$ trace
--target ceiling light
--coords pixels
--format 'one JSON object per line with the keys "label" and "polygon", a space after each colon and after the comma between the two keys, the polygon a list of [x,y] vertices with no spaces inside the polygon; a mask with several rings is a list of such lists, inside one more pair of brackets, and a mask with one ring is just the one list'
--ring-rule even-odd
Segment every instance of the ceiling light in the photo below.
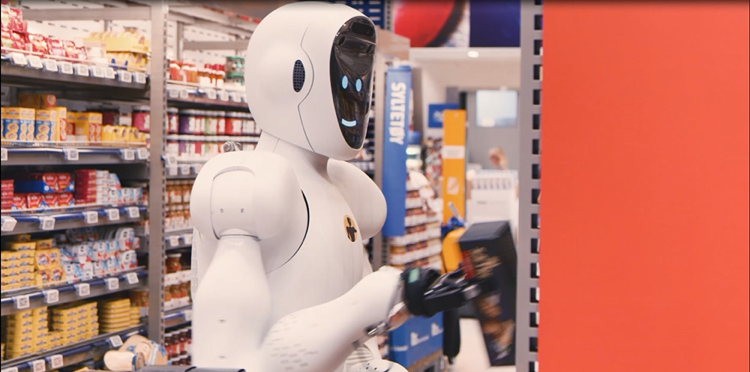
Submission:
{"label": "ceiling light", "polygon": [[471,50],[473,51],[468,51],[468,57],[473,58],[478,58],[479,56],[479,52],[475,51]]}

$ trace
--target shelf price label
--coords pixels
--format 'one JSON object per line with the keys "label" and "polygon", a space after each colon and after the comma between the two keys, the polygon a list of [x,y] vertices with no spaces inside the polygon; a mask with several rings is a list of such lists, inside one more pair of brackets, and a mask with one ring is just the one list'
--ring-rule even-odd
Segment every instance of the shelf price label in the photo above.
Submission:
{"label": "shelf price label", "polygon": [[128,217],[132,219],[140,218],[140,211],[139,207],[135,206],[130,206],[132,207],[127,207],[126,209]]}
{"label": "shelf price label", "polygon": [[188,164],[181,164],[179,168],[181,176],[182,175],[190,175],[191,171],[191,166]]}
{"label": "shelf price label", "polygon": [[55,369],[62,368],[64,365],[63,356],[58,354],[56,355],[49,356],[48,359],[50,366],[50,368],[54,370]]}
{"label": "shelf price label", "polygon": [[46,304],[51,305],[49,304],[54,304],[59,302],[59,291],[56,289],[48,289],[50,290],[45,290],[42,292],[44,296]]}
{"label": "shelf price label", "polygon": [[11,52],[11,57],[13,64],[22,66],[26,66],[27,62],[26,57],[22,54],[17,52],[13,52],[12,54]]}
{"label": "shelf price label", "polygon": [[179,90],[179,98],[182,99],[188,99],[189,97],[189,91],[185,89],[181,90]]}
{"label": "shelf price label", "polygon": [[43,217],[39,217],[40,225],[40,229],[46,231],[54,230],[55,226],[55,218],[53,217],[45,216]]}
{"label": "shelf price label", "polygon": [[7,148],[3,148],[1,149],[0,150],[0,161],[7,161],[8,159],[8,153]]}
{"label": "shelf price label", "polygon": [[15,228],[17,221],[15,218],[8,216],[2,216],[1,221],[1,226],[0,230],[3,232],[12,232]]}
{"label": "shelf price label", "polygon": [[217,99],[217,93],[215,90],[211,89],[207,89],[205,92],[208,99],[215,100]]}
{"label": "shelf price label", "polygon": [[67,161],[78,161],[79,159],[79,152],[77,148],[64,148],[63,151],[64,159]]}
{"label": "shelf price label", "polygon": [[240,103],[241,101],[241,96],[237,93],[233,92],[229,94],[229,96],[230,100],[235,103]]}
{"label": "shelf price label", "polygon": [[120,217],[120,213],[119,209],[115,208],[110,208],[112,209],[106,209],[105,212],[107,215],[108,220],[113,221],[119,221]]}
{"label": "shelf price label", "polygon": [[148,160],[149,156],[149,154],[148,149],[144,148],[138,148],[137,151],[137,156],[139,160]]}
{"label": "shelf price label", "polygon": [[113,348],[119,348],[123,343],[121,337],[118,335],[114,335],[109,338],[108,341]]}
{"label": "shelf price label", "polygon": [[20,296],[13,297],[14,307],[15,309],[19,310],[28,309],[30,306],[30,296],[28,295],[18,295]]}
{"label": "shelf price label", "polygon": [[135,82],[139,84],[145,84],[146,82],[146,74],[145,74],[141,72],[136,72],[133,74]]}
{"label": "shelf price label", "polygon": [[179,240],[179,236],[177,235],[172,235],[170,236],[169,237],[169,243],[170,247],[176,247],[180,245]]}
{"label": "shelf price label", "polygon": [[127,161],[131,161],[135,160],[135,150],[133,149],[128,149],[121,149],[121,155],[123,160]]}
{"label": "shelf price label", "polygon": [[133,272],[126,274],[126,280],[129,285],[134,285],[139,283],[139,279],[137,273]]}
{"label": "shelf price label", "polygon": [[8,368],[0,370],[0,372],[18,372],[18,368],[16,367],[11,367],[9,368]]}
{"label": "shelf price label", "polygon": [[101,66],[92,66],[91,71],[92,76],[99,78],[104,78],[105,76],[105,69]]}
{"label": "shelf price label", "polygon": [[177,159],[175,155],[173,154],[167,154],[165,157],[165,164],[169,166],[176,165],[177,161]]}
{"label": "shelf price label", "polygon": [[226,91],[223,91],[219,92],[219,98],[220,100],[225,102],[229,100],[229,93]]}
{"label": "shelf price label", "polygon": [[75,284],[75,286],[78,297],[85,297],[90,295],[90,284],[88,283],[78,283],[80,284]]}
{"label": "shelf price label", "polygon": [[182,238],[186,245],[192,245],[193,241],[193,234],[191,233],[187,234],[183,234]]}
{"label": "shelf price label", "polygon": [[98,211],[85,211],[81,213],[84,215],[85,223],[88,224],[98,224],[99,220],[99,216]]}
{"label": "shelf price label", "polygon": [[132,75],[130,72],[122,70],[121,70],[119,71],[118,72],[119,80],[120,82],[131,83],[132,81]]}
{"label": "shelf price label", "polygon": [[179,98],[180,94],[178,89],[168,89],[168,98],[173,99]]}
{"label": "shelf price label", "polygon": [[45,70],[49,72],[58,72],[58,66],[57,61],[56,61],[52,59],[43,59],[42,62]]}
{"label": "shelf price label", "polygon": [[115,70],[111,67],[108,67],[104,69],[104,74],[106,79],[114,79],[116,78],[116,74]]}
{"label": "shelf price label", "polygon": [[28,59],[28,65],[32,68],[38,69],[42,69],[44,66],[40,57],[38,56],[29,56]]}
{"label": "shelf price label", "polygon": [[82,64],[75,64],[75,74],[79,76],[83,76],[88,77],[89,75],[89,69],[88,65]]}
{"label": "shelf price label", "polygon": [[63,74],[72,75],[74,72],[73,65],[69,62],[62,62],[62,60],[59,64],[60,72]]}
{"label": "shelf price label", "polygon": [[183,311],[183,314],[185,321],[189,322],[192,321],[192,310],[188,309]]}
{"label": "shelf price label", "polygon": [[46,365],[45,360],[41,359],[29,362],[31,372],[45,372],[46,368]]}
{"label": "shelf price label", "polygon": [[105,279],[107,290],[112,291],[118,290],[119,288],[119,278],[107,278]]}

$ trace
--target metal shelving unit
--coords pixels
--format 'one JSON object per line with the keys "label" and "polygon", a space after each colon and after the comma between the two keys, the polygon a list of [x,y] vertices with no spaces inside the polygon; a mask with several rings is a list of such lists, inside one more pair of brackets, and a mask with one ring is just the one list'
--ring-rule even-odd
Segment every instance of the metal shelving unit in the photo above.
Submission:
{"label": "metal shelving unit", "polygon": [[516,321],[516,364],[518,372],[539,372],[538,361],[539,289],[539,211],[540,179],[541,97],[542,63],[542,0],[522,1],[521,10],[521,86],[519,101],[520,149],[519,190],[519,233],[517,250],[518,255],[517,304]]}
{"label": "metal shelving unit", "polygon": [[189,324],[192,320],[192,304],[187,306],[182,307],[165,312],[164,317],[165,328],[175,328],[184,326]]}
{"label": "metal shelving unit", "polygon": [[[3,228],[2,236],[25,234],[64,230],[86,227],[95,227],[136,222],[142,221],[148,208],[141,206],[122,206],[120,207],[98,207],[81,211],[69,212],[64,211],[43,213],[23,214],[12,214],[2,217]],[[90,222],[88,215],[92,212],[96,214],[96,222]]]}
{"label": "metal shelving unit", "polygon": [[[146,270],[142,268],[132,271],[119,273],[111,276],[72,283],[67,283],[55,286],[14,291],[3,295],[0,305],[2,316],[10,315],[18,312],[46,306],[55,306],[86,299],[90,299],[106,295],[127,291],[131,289],[140,288],[148,285],[148,278]],[[84,296],[79,295],[77,285],[86,283],[89,287],[89,294]],[[113,278],[119,280],[115,289],[108,281]],[[49,293],[57,291],[54,295]],[[19,306],[19,302],[25,305]]]}
{"label": "metal shelving unit", "polygon": [[130,164],[146,163],[148,159],[148,151],[143,147],[91,147],[87,146],[43,147],[28,147],[13,146],[3,149],[8,152],[3,156],[2,166],[30,166],[63,165],[97,165]]}

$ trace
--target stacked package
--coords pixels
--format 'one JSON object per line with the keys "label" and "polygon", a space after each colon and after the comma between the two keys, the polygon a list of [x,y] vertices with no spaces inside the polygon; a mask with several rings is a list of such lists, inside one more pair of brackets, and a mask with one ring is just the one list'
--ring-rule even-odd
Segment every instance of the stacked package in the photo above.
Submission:
{"label": "stacked package", "polygon": [[12,208],[14,196],[14,181],[12,180],[5,179],[1,181],[1,205],[0,209],[4,211],[11,210]]}
{"label": "stacked package", "polygon": [[10,359],[22,357],[31,354],[48,350],[50,348],[49,339],[47,310],[46,306],[32,310],[22,311],[8,316],[6,326],[5,334],[6,346],[5,355]]}
{"label": "stacked package", "polygon": [[45,172],[39,173],[26,173],[17,175],[14,181],[14,192],[12,209],[17,210],[43,210],[68,207],[75,205],[73,194],[74,188],[74,182],[71,173]]}
{"label": "stacked package", "polygon": [[57,239],[60,250],[62,267],[69,281],[88,280],[94,277],[102,277],[137,268],[137,256],[135,251],[140,247],[140,239],[136,237],[133,227],[117,227],[101,229],[88,228],[69,230],[63,235],[59,235]]}
{"label": "stacked package", "polygon": [[137,324],[136,321],[134,325],[131,315],[130,299],[126,298],[124,299],[112,299],[101,301],[99,303],[100,325],[100,333],[104,334],[121,331]]}
{"label": "stacked package", "polygon": [[65,273],[61,266],[61,253],[55,246],[55,242],[52,238],[31,240],[31,236],[23,234],[15,236],[15,241],[6,242],[5,247],[10,250],[2,251],[2,291],[46,285],[56,284],[65,280]]}
{"label": "stacked package", "polygon": [[143,192],[141,188],[133,187],[122,187],[117,174],[104,170],[83,169],[75,171],[75,198],[77,204],[118,205],[134,205],[142,202],[143,198]]}
{"label": "stacked package", "polygon": [[99,323],[98,311],[96,302],[80,302],[56,307],[51,310],[52,320],[51,318],[52,333],[54,334],[55,344],[63,346],[92,338],[98,335]]}

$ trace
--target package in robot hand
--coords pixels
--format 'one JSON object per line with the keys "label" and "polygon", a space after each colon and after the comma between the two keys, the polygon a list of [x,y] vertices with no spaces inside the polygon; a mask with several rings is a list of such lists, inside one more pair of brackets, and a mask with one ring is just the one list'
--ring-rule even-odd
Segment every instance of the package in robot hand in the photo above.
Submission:
{"label": "package in robot hand", "polygon": [[505,220],[472,224],[458,240],[463,256],[463,269],[468,279],[474,281],[480,289],[480,295],[472,300],[481,326],[491,366],[515,365],[515,352],[514,348],[515,330],[517,255],[509,223]]}

